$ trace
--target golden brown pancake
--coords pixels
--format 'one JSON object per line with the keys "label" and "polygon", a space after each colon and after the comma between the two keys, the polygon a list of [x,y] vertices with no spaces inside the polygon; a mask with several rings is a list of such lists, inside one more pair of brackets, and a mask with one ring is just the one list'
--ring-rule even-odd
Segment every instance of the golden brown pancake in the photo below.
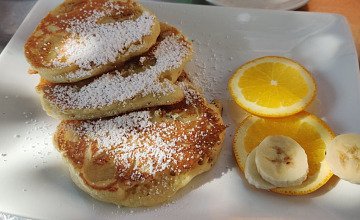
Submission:
{"label": "golden brown pancake", "polygon": [[160,25],[155,15],[135,1],[131,0],[67,0],[51,11],[40,23],[28,39],[25,45],[25,54],[33,72],[39,73],[42,77],[48,81],[56,83],[76,82],[114,69],[116,65],[120,64],[132,57],[137,56],[145,52],[155,43],[160,31]]}
{"label": "golden brown pancake", "polygon": [[178,83],[184,91],[186,98],[181,102],[175,105],[134,112],[111,118],[97,120],[75,121],[63,121],[58,127],[54,137],[54,143],[69,167],[71,177],[77,186],[98,200],[132,207],[156,205],[171,199],[178,190],[188,184],[192,178],[210,169],[216,161],[224,139],[225,129],[221,116],[221,110],[211,104],[207,103],[203,96],[186,79]]}
{"label": "golden brown pancake", "polygon": [[165,24],[161,24],[161,32],[155,45],[146,53],[129,61],[115,71],[93,78],[70,84],[55,84],[42,80],[36,89],[40,95],[43,107],[50,116],[61,119],[66,120],[74,119],[79,120],[113,116],[123,113],[148,107],[166,105],[170,105],[180,101],[185,97],[180,87],[174,84],[178,78],[184,66],[190,59],[192,55],[192,48],[191,44],[182,33],[175,28]]}

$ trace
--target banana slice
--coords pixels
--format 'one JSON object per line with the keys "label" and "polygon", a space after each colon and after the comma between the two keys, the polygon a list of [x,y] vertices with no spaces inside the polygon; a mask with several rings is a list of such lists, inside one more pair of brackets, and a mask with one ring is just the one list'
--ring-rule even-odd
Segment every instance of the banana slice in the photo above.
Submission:
{"label": "banana slice", "polygon": [[246,160],[245,169],[245,177],[251,185],[255,186],[256,188],[268,190],[276,187],[263,179],[259,173],[256,166],[255,159],[256,151],[256,147],[248,156]]}
{"label": "banana slice", "polygon": [[334,138],[330,144],[326,148],[326,154],[325,158],[330,167],[334,174],[343,179],[353,183],[360,184],[360,134],[343,134]]}
{"label": "banana slice", "polygon": [[261,142],[257,148],[255,158],[255,162],[258,170],[262,178],[272,184],[278,187],[283,187],[296,186],[301,184],[307,177],[308,171],[308,167],[307,156],[303,148],[294,140],[288,137],[279,135],[277,136],[268,136]]}

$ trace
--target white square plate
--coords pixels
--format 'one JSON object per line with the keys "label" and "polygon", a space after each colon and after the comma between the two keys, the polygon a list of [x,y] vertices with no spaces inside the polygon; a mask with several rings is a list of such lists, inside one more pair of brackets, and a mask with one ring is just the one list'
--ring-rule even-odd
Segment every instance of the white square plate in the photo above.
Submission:
{"label": "white square plate", "polygon": [[51,136],[59,122],[48,117],[42,109],[34,88],[38,81],[38,77],[27,74],[28,65],[23,55],[23,44],[43,16],[61,1],[40,0],[29,14],[0,57],[0,211],[39,219],[117,219],[124,217],[131,219],[160,218],[223,219],[251,218],[300,219],[358,219],[360,215],[360,186],[332,178],[329,183],[315,193],[306,196],[292,197],[256,190],[249,186],[235,164],[231,148],[231,141],[237,119],[230,111],[231,102],[226,89],[228,78],[235,69],[247,60],[266,55],[280,55],[292,58],[300,62],[312,72],[318,83],[318,99],[310,110],[328,122],[336,133],[353,132],[360,133],[360,101],[358,60],[351,34],[344,18],[339,15],[292,12],[271,11],[147,2],[145,4],[155,12],[161,20],[176,25],[193,40],[196,52],[195,59],[186,67],[192,76],[197,76],[208,97],[221,99],[225,105],[224,117],[228,125],[226,142],[218,162],[212,170],[196,178],[184,189],[180,191],[174,201],[159,207],[141,209],[129,209],[99,202],[77,189],[70,179],[58,153],[54,149],[51,143]]}

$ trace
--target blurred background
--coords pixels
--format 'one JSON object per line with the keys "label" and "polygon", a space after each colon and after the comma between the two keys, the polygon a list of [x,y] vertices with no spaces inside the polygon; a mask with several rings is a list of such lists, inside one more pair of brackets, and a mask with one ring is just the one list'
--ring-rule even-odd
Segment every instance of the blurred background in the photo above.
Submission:
{"label": "blurred background", "polygon": [[17,29],[25,17],[32,7],[36,2],[36,0],[0,0],[0,52],[1,52]]}

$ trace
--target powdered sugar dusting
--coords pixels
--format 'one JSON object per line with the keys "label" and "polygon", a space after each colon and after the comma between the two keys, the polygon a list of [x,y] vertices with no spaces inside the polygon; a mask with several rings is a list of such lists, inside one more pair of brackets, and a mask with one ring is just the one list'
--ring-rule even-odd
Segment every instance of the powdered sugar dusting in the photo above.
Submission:
{"label": "powdered sugar dusting", "polygon": [[195,104],[195,100],[197,100],[199,99],[199,95],[197,91],[191,88],[185,82],[181,82],[178,84],[183,91],[185,96],[185,101],[187,105],[194,104]]}
{"label": "powdered sugar dusting", "polygon": [[[83,20],[75,19],[68,21],[69,27],[65,29],[70,35],[64,43],[63,47],[57,49],[56,51],[58,55],[51,63],[56,67],[66,67],[75,64],[82,69],[90,70],[94,65],[97,66],[106,64],[115,61],[119,54],[125,54],[131,45],[138,42],[142,42],[143,37],[151,34],[151,30],[155,23],[155,19],[154,16],[147,12],[143,12],[141,16],[134,20],[127,20],[110,23],[99,23],[98,21],[102,18],[111,15],[111,10],[98,11],[94,10],[90,16]],[[111,9],[117,9],[118,6],[113,5]],[[110,6],[108,2],[105,6]]]}
{"label": "powdered sugar dusting", "polygon": [[[154,177],[158,173],[166,170],[172,175],[178,174],[202,163],[211,151],[212,147],[219,143],[219,134],[223,131],[224,127],[201,102],[196,102],[195,99],[203,99],[201,95],[185,83],[180,86],[188,91],[186,99],[193,104],[183,106],[177,109],[169,110],[160,109],[148,111],[139,111],[126,114],[113,118],[83,121],[79,124],[70,122],[67,126],[66,130],[74,130],[89,143],[88,147],[92,146],[94,140],[97,144],[93,154],[94,159],[98,155],[107,154],[112,158],[116,166],[117,174],[120,179],[135,181],[143,181],[150,176]],[[192,116],[195,111],[198,117]],[[193,112],[188,114],[185,112]]]}
{"label": "powdered sugar dusting", "polygon": [[[134,112],[108,120],[101,120],[85,122],[79,130],[80,134],[83,132],[90,138],[97,141],[99,150],[98,153],[105,152],[115,158],[115,164],[123,169],[123,172],[120,172],[120,177],[125,174],[126,170],[132,167],[134,171],[131,177],[134,180],[141,178],[141,173],[146,173],[150,175],[153,175],[166,169],[170,163],[176,163],[174,155],[181,155],[181,152],[178,152],[179,149],[175,148],[175,139],[166,140],[161,132],[159,132],[155,129],[156,123],[151,122],[150,111],[141,111],[139,112]],[[167,126],[163,128],[168,131],[175,128],[171,126]]]}
{"label": "powdered sugar dusting", "polygon": [[176,35],[170,35],[161,40],[152,54],[148,54],[149,58],[154,55],[156,59],[156,63],[144,70],[129,76],[123,76],[122,71],[127,71],[126,69],[105,74],[86,85],[81,87],[74,84],[58,84],[51,88],[46,89],[45,93],[53,98],[50,100],[61,109],[72,109],[95,108],[113,104],[115,102],[121,102],[132,98],[140,94],[143,96],[150,94],[163,94],[165,95],[174,91],[173,85],[166,79],[162,82],[160,82],[159,77],[163,72],[178,68],[183,64],[185,57],[189,55],[190,51],[189,45],[184,42]]}
{"label": "powdered sugar dusting", "polygon": [[139,112],[133,112],[123,116],[120,116],[110,120],[100,120],[87,122],[83,124],[85,131],[90,138],[97,140],[99,146],[102,146],[103,150],[111,148],[111,146],[118,145],[119,141],[131,135],[136,137],[136,129],[144,130],[150,127],[152,123],[150,121],[150,111],[141,111]]}
{"label": "powdered sugar dusting", "polygon": [[73,72],[67,74],[66,77],[72,79],[77,78],[81,78],[91,76],[91,72],[83,69],[78,69],[80,70],[77,70]]}

